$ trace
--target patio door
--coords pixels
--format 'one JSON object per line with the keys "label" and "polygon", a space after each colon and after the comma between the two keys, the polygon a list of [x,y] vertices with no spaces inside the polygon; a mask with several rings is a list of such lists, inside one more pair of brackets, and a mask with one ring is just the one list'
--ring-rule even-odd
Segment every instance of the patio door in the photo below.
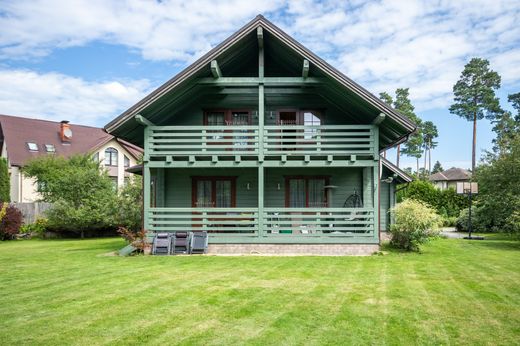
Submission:
{"label": "patio door", "polygon": [[236,206],[236,177],[192,177],[192,207],[203,208],[231,208]]}
{"label": "patio door", "polygon": [[328,185],[329,177],[304,176],[300,176],[298,177],[286,177],[286,192],[285,203],[287,208],[323,208],[328,206],[328,200],[325,186]]}

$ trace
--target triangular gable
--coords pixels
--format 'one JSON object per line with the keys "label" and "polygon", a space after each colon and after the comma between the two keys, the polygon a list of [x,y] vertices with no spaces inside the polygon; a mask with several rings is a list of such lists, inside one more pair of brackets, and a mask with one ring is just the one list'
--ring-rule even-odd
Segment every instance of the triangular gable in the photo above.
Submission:
{"label": "triangular gable", "polygon": [[260,15],[254,19],[213,49],[154,91],[105,126],[106,130],[114,135],[129,139],[128,133],[140,131],[133,117],[138,114],[165,96],[188,82],[190,78],[194,78],[198,74],[202,76],[209,70],[209,66],[212,60],[217,59],[224,54],[231,48],[243,41],[249,35],[256,33],[257,27],[262,27],[266,32],[274,37],[290,49],[309,61],[311,66],[330,78],[347,92],[354,95],[378,112],[384,113],[387,117],[384,122],[380,125],[382,141],[380,139],[381,147],[386,147],[394,145],[405,140],[409,134],[415,130],[416,126],[408,119],[369,92],[320,58],[262,16]]}

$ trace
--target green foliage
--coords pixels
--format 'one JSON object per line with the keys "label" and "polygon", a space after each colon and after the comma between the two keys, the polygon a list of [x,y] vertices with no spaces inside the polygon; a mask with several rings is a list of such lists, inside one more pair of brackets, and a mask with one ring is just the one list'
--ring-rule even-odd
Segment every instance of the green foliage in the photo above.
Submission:
{"label": "green foliage", "polygon": [[520,134],[516,133],[508,143],[508,147],[495,153],[488,153],[484,163],[478,167],[475,173],[475,178],[479,184],[478,208],[485,217],[483,223],[487,231],[497,231],[514,233],[517,229],[514,222],[515,218],[514,214],[520,209]]}
{"label": "green foliage", "polygon": [[442,217],[457,217],[462,209],[468,206],[468,201],[466,197],[456,194],[455,190],[450,188],[451,189],[442,190],[435,188],[433,184],[428,181],[416,180],[409,184],[406,188],[400,190],[397,194],[397,201],[400,202],[407,198],[425,202],[436,210]]}
{"label": "green foliage", "polygon": [[0,158],[0,202],[10,202],[10,179],[8,171],[8,164],[6,159],[4,158]]}
{"label": "green foliage", "polygon": [[387,104],[387,105],[392,106],[393,104],[393,99],[391,95],[390,95],[386,92],[382,92],[379,94],[379,98]]}
{"label": "green foliage", "polygon": [[9,240],[13,239],[19,232],[23,222],[22,217],[22,213],[13,205],[7,203],[3,203],[0,212],[0,240]]}
{"label": "green foliage", "polygon": [[441,222],[441,219],[434,209],[430,208],[426,203],[410,199],[406,199],[391,209],[395,219],[395,223],[391,225],[390,232],[392,236],[391,241],[391,245],[409,251],[420,251],[420,245],[428,241],[432,237],[437,235],[436,231]]}
{"label": "green foliage", "polygon": [[[472,216],[471,220],[472,226],[472,231],[477,232],[488,232],[487,224],[489,223],[488,214],[481,208],[477,205],[472,205]],[[469,208],[465,208],[467,209],[462,210],[458,218],[457,218],[455,226],[458,231],[468,231],[469,221]]]}
{"label": "green foliage", "polygon": [[99,164],[95,162],[87,154],[66,159],[62,157],[50,156],[38,157],[28,163],[24,169],[24,174],[37,180],[38,191],[42,196],[44,201],[53,203],[53,207],[47,211],[48,223],[49,228],[59,231],[70,232],[83,235],[85,231],[89,231],[109,229],[115,229],[118,221],[115,217],[117,209],[117,194],[113,188],[113,184],[107,174],[99,169]]}
{"label": "green foliage", "polygon": [[486,117],[491,120],[503,112],[500,107],[499,100],[495,94],[495,90],[500,89],[501,78],[497,73],[489,68],[489,60],[478,58],[473,58],[464,68],[459,80],[453,87],[454,97],[454,102],[450,107],[450,112],[459,116],[469,121],[473,121],[474,129],[473,133],[472,154],[472,172],[475,171],[476,163],[476,122]]}
{"label": "green foliage", "polygon": [[118,201],[118,211],[119,221],[118,225],[131,231],[136,232],[140,230],[142,226],[142,182],[141,177],[135,176],[120,190]]}
{"label": "green foliage", "polygon": [[489,68],[489,60],[478,58],[472,58],[469,63],[465,65],[459,80],[453,87],[454,96],[454,102],[450,107],[450,112],[459,116],[469,121],[480,120],[486,116],[491,119],[495,118],[496,113],[500,111],[499,101],[495,94],[495,90],[500,89],[501,78],[497,73]]}
{"label": "green foliage", "polygon": [[48,227],[48,220],[45,218],[38,218],[34,223],[30,224],[24,224],[20,229],[20,233],[27,233],[38,236],[42,236],[44,234]]}
{"label": "green foliage", "polygon": [[396,91],[396,97],[394,103],[394,108],[404,115],[412,121],[418,126],[417,131],[411,135],[407,142],[403,145],[402,154],[419,159],[422,155],[423,135],[421,126],[422,122],[420,118],[416,115],[414,111],[415,109],[411,102],[409,98],[409,88],[398,88]]}
{"label": "green foliage", "polygon": [[431,174],[433,174],[444,171],[444,170],[440,162],[438,161],[436,161],[432,169]]}

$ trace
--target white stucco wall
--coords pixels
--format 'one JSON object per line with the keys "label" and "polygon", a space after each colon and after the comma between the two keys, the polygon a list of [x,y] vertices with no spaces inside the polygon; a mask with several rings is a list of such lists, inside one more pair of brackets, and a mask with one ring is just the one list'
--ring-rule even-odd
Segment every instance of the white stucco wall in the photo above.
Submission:
{"label": "white stucco wall", "polygon": [[[135,159],[114,139],[98,149],[93,155],[98,153],[101,167],[106,168],[110,176],[117,177],[117,181],[118,187],[122,187],[125,183],[124,176],[131,176],[132,174],[125,172],[124,161],[125,154],[130,160],[130,166],[136,165],[137,163]],[[9,164],[10,182],[11,187],[10,196],[12,202],[32,202],[38,200],[40,197],[36,191],[37,187],[34,179],[24,177],[19,167],[11,166]],[[105,150],[110,147],[112,147],[118,151],[118,163],[117,167],[105,167],[104,164]],[[4,144],[1,155],[9,160],[7,156],[6,145]]]}

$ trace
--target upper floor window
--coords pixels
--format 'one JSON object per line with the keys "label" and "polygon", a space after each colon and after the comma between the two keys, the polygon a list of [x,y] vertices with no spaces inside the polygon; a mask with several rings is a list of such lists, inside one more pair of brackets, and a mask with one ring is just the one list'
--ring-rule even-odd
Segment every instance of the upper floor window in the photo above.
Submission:
{"label": "upper floor window", "polygon": [[118,164],[118,151],[114,148],[110,147],[105,150],[105,158],[104,160],[105,166],[117,166]]}
{"label": "upper floor window", "polygon": [[32,142],[27,142],[28,149],[31,151],[38,151],[38,147],[36,143]]}
{"label": "upper floor window", "polygon": [[93,156],[93,158],[94,162],[98,163],[99,161],[99,152],[96,152]]}
{"label": "upper floor window", "polygon": [[204,125],[214,126],[245,125],[251,125],[251,112],[248,110],[211,110],[204,113]]}
{"label": "upper floor window", "polygon": [[124,167],[130,167],[130,160],[125,154],[124,157]]}

